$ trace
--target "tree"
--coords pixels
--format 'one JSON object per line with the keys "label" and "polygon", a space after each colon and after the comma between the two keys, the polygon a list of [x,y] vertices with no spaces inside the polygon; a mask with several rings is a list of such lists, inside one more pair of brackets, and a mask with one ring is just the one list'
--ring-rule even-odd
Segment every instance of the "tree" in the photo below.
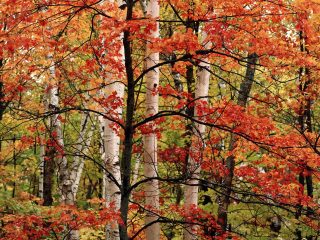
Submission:
{"label": "tree", "polygon": [[[189,158],[187,166],[187,174],[190,175],[187,185],[185,188],[185,210],[187,213],[191,207],[197,207],[198,203],[198,192],[199,178],[201,162],[203,158],[203,154],[205,137],[205,127],[207,126],[197,123],[193,129],[193,134],[195,137],[192,142],[190,148]],[[195,90],[195,99],[198,100],[195,105],[195,118],[201,121],[202,113],[200,109],[204,107],[207,103],[206,99],[208,95],[209,88],[210,72],[207,70],[211,68],[207,58],[200,59],[197,74],[197,80]],[[192,229],[193,228],[187,228],[184,233],[184,239],[195,239],[196,235]],[[211,43],[206,41],[207,36],[205,32],[202,32],[202,42],[204,46],[204,49],[210,49]]]}
{"label": "tree", "polygon": [[[146,116],[152,116],[158,114],[158,95],[157,91],[159,84],[159,69],[153,67],[159,64],[159,52],[153,52],[151,46],[153,39],[159,38],[159,24],[155,22],[156,26],[151,30],[150,39],[147,40],[146,49],[145,69],[154,68],[146,74]],[[151,209],[146,211],[146,226],[151,225],[146,228],[146,239],[152,239],[156,240],[160,239],[160,223],[156,221],[158,220],[157,213],[159,210],[159,185],[158,180],[154,179],[146,183],[145,192],[145,207]],[[156,178],[158,174],[157,151],[157,137],[153,126],[150,127],[154,130],[150,133],[146,133],[144,137],[144,176],[147,178]],[[159,16],[160,7],[157,1],[152,0],[148,3],[147,10],[147,15],[148,15],[156,20]]]}

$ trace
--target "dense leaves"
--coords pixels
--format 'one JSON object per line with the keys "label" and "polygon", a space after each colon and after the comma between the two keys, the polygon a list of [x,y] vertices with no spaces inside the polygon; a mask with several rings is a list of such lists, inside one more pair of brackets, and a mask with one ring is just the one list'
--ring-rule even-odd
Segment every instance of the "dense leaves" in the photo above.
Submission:
{"label": "dense leaves", "polygon": [[[272,238],[297,239],[319,237],[319,179],[320,175],[319,128],[319,39],[320,5],[318,0],[276,0],[272,1],[256,0],[212,1],[160,0],[160,18],[154,18],[145,12],[149,1],[47,0],[40,1],[0,0],[0,197],[1,239],[68,239],[78,229],[90,229],[95,233],[120,227],[120,239],[144,239],[147,227],[144,221],[149,215],[155,216],[161,227],[161,239],[180,239],[186,229],[193,234],[193,239],[223,239],[227,238],[262,239]],[[143,173],[145,140],[149,136],[156,136],[157,142],[154,147],[159,162],[154,166],[156,176],[149,178]],[[155,181],[159,182],[159,210],[146,203],[146,185]],[[182,193],[191,186],[199,186],[198,205],[185,206],[187,195]],[[154,114],[146,114],[146,97],[149,93],[155,97],[159,95],[159,107]],[[118,136],[120,140],[112,154],[119,160],[115,163],[106,158],[107,143]],[[205,97],[198,93],[201,75],[204,71],[209,74],[209,89]],[[159,83],[147,87],[146,79],[155,72],[159,72]],[[151,67],[145,63],[153,53],[161,56]],[[115,196],[121,201],[120,209],[116,209]],[[109,192],[111,185],[117,188],[111,197]],[[159,25],[159,34],[153,34]],[[124,95],[118,90],[124,87]]]}

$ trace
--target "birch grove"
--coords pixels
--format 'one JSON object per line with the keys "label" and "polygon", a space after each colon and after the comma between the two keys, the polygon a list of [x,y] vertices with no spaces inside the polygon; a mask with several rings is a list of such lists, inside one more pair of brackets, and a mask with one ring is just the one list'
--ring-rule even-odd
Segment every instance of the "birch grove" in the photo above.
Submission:
{"label": "birch grove", "polygon": [[140,239],[154,240],[167,239],[199,240],[210,239],[315,239],[320,236],[319,190],[320,162],[320,123],[317,119],[320,112],[319,41],[320,5],[314,0],[251,1],[247,0],[222,1],[136,0],[68,0],[44,1],[0,0],[0,239],[64,239],[71,240],[90,239],[131,240]]}

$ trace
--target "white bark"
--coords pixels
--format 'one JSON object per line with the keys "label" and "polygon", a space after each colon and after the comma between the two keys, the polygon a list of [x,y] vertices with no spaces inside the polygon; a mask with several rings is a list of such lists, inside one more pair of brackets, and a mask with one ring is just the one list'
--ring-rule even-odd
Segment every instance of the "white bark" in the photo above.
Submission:
{"label": "white bark", "polygon": [[[117,184],[120,185],[121,183],[120,161],[119,157],[120,147],[120,137],[116,131],[112,127],[113,122],[108,119],[99,118],[100,122],[103,127],[102,133],[101,133],[103,141],[103,150],[102,156],[104,160],[104,166],[107,171],[104,171],[103,182],[103,196],[105,197],[107,207],[111,203],[113,203],[116,210],[120,209],[120,190]],[[105,87],[105,97],[107,97],[114,92],[116,92],[118,98],[123,99],[124,97],[124,86],[117,77],[110,73],[107,80],[110,84]],[[120,240],[119,232],[119,228],[116,221],[112,221],[111,223],[106,226],[106,239],[111,240]],[[114,110],[118,118],[121,119],[122,111],[122,106],[120,106]],[[123,63],[124,51],[123,46],[119,51],[120,58],[114,60],[116,60]],[[117,2],[119,7],[121,7],[126,4],[123,0],[118,0]],[[122,42],[122,36],[118,36],[120,37],[113,41],[118,41]],[[114,2],[114,0],[109,0],[109,2]],[[114,116],[109,115],[110,119]],[[107,109],[108,114],[109,109]],[[112,176],[112,179],[109,177]]]}
{"label": "white bark", "polygon": [[133,177],[132,184],[136,183],[139,175],[140,163],[141,162],[140,157],[137,157],[136,160],[134,167],[133,173]]}
{"label": "white bark", "polygon": [[[157,141],[156,134],[152,133],[144,136],[144,174],[146,178],[151,178],[157,176]],[[146,76],[146,115],[148,116],[156,114],[158,111],[158,94],[154,93],[159,85],[159,69],[155,69],[148,72]],[[159,210],[159,186],[157,180],[152,180],[146,183],[145,190],[145,206],[151,209],[146,214],[145,225],[152,223],[150,222],[156,221],[158,217],[154,212]],[[154,223],[146,228],[145,234],[147,240],[156,240],[160,239],[160,223]],[[150,43],[147,43],[146,50],[146,56],[145,63],[146,69],[148,69],[159,63],[159,53],[150,53]],[[159,5],[157,0],[149,0],[147,8],[147,15],[149,15],[153,18],[158,18],[160,9]],[[150,33],[150,37],[155,38],[159,37],[159,24],[157,23],[156,29]]]}
{"label": "white bark", "polygon": [[[104,118],[102,116],[98,116],[98,120],[100,133],[101,138],[100,143],[101,144],[100,149],[101,158],[104,162],[105,156],[105,148],[104,144],[105,134],[104,128],[105,122]],[[103,173],[102,180],[103,178],[102,196],[104,198],[106,198],[107,184],[107,173],[103,168]]]}
{"label": "white bark", "polygon": [[[83,145],[87,145],[85,139],[85,131],[87,127],[89,116],[89,114],[84,114],[82,115],[81,116],[81,123],[80,128],[79,135],[75,148],[75,155],[72,162],[70,170],[70,178],[72,182],[72,190],[74,195],[74,199],[75,199],[77,190],[79,185],[79,182],[77,185],[76,180],[78,177],[80,181],[80,179],[83,165],[81,168],[80,166],[84,161],[79,156],[82,152],[85,146]],[[79,173],[78,171],[80,171],[80,175]]]}
{"label": "white bark", "polygon": [[[58,115],[57,115],[55,119],[55,128],[57,136],[56,139],[60,151],[58,149],[57,154],[59,173],[59,188],[61,192],[61,196],[60,203],[70,205],[74,205],[74,195],[72,191],[72,181],[70,178],[70,172],[69,172],[67,159],[64,155],[63,153],[64,149],[64,143],[62,127],[61,121],[59,120]],[[57,95],[57,93],[53,93],[53,95]],[[57,89],[54,86],[53,90]],[[53,106],[57,106],[59,105],[55,105]]]}
{"label": "white bark", "polygon": [[[120,137],[117,132],[114,131],[111,126],[112,122],[105,118],[104,129],[104,142],[105,150],[104,159],[105,167],[108,171],[113,177],[113,180],[108,177],[105,178],[106,190],[106,194],[105,196],[107,205],[113,202],[115,209],[120,209],[120,190],[116,183],[121,184],[120,160],[119,157],[120,141]],[[115,222],[107,226],[106,237],[108,239],[112,239],[114,240],[119,239],[119,230],[118,226]],[[123,99],[124,91],[124,84],[116,82],[107,87],[107,91],[111,93],[115,91],[117,93],[117,97]],[[116,109],[117,115],[122,116],[122,107],[120,106]]]}
{"label": "white bark", "polygon": [[[59,114],[53,114],[50,120],[51,122],[53,132],[51,134],[55,131],[55,136],[53,136],[56,146],[56,156],[58,164],[59,185],[59,189],[61,194],[60,202],[61,204],[74,205],[74,195],[72,191],[72,183],[69,172],[67,160],[63,153],[64,149],[64,142],[63,135],[62,126],[61,122],[59,118]],[[50,89],[48,94],[49,96],[49,110],[53,111],[57,111],[59,108],[59,90],[58,85],[55,80],[55,66],[53,60],[49,69],[50,73]],[[78,230],[71,230],[68,235],[68,239],[73,240],[79,240],[79,234]],[[54,56],[50,55],[47,57],[52,60]]]}
{"label": "white bark", "polygon": [[[40,170],[39,179],[39,197],[42,198],[43,198],[44,184],[44,180],[45,162],[46,147],[45,142],[44,142],[40,140],[39,159],[40,163],[39,164],[39,172]],[[47,112],[48,110],[49,105],[48,104],[48,96],[44,95],[43,98],[43,103],[45,111]],[[51,77],[53,77],[53,70],[55,69],[52,69]],[[45,124],[49,124],[48,123],[45,119]],[[46,135],[44,135],[44,138],[46,138]],[[48,58],[50,57],[49,55]]]}
{"label": "white bark", "polygon": [[81,127],[76,147],[76,151],[71,168],[71,174],[70,172],[72,183],[72,191],[74,196],[74,200],[76,200],[76,195],[78,191],[80,181],[85,161],[85,159],[79,155],[84,154],[86,154],[91,142],[93,134],[94,128],[93,124],[92,122],[91,129],[88,130],[89,124],[88,122],[90,117],[88,113],[86,113],[82,118]]}
{"label": "white bark", "polygon": [[[52,138],[55,142],[56,150],[55,150],[58,163],[59,187],[61,195],[60,203],[64,203],[65,204],[68,199],[68,192],[67,188],[69,184],[67,177],[68,176],[67,167],[67,161],[65,157],[61,154],[63,150],[64,146],[62,129],[61,122],[59,119],[59,114],[53,114],[50,119],[50,123],[52,128]],[[59,109],[59,92],[55,77],[55,67],[52,54],[47,57],[52,61],[51,65],[49,69],[50,75],[50,87],[48,92],[49,110],[53,112]]]}
{"label": "white bark", "polygon": [[[201,159],[196,160],[192,158],[192,152],[201,152],[204,146],[203,141],[203,136],[205,132],[205,125],[200,124],[196,124],[193,130],[195,138],[194,137],[191,146],[189,155],[188,166],[189,179],[185,188],[185,208],[186,214],[192,206],[197,207],[198,203],[198,180],[192,179],[193,178],[198,178],[200,171]],[[206,97],[208,96],[210,73],[206,70],[211,68],[207,58],[203,58],[199,64],[197,74],[197,80],[195,92],[195,99],[198,99],[195,104],[195,118],[201,117],[197,107],[201,101],[207,101]],[[196,227],[191,225],[187,225],[184,232],[184,240],[191,240],[196,239],[195,231]],[[205,48],[210,48],[211,43],[204,43]],[[202,32],[202,37],[205,41],[206,36],[205,32]]]}

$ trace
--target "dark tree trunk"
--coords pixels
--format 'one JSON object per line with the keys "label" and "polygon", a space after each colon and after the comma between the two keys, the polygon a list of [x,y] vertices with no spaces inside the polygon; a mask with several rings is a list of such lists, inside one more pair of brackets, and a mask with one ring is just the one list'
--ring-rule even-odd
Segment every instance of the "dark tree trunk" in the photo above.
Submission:
{"label": "dark tree trunk", "polygon": [[14,198],[16,194],[16,182],[15,177],[16,179],[16,173],[17,159],[15,145],[16,138],[14,135],[13,140],[13,159],[14,175],[14,180],[13,185],[12,198]]}
{"label": "dark tree trunk", "polygon": [[[193,129],[192,122],[188,120],[187,121],[184,137],[186,138],[185,142],[185,146],[187,153],[185,159],[185,164],[183,168],[182,174],[185,174],[185,178],[188,179],[189,175],[188,171],[189,159],[189,150],[191,146],[191,137],[193,133]],[[187,86],[188,94],[192,95],[194,98],[194,94],[195,86],[194,87],[195,81],[193,75],[194,73],[193,66],[187,66],[186,77]],[[194,109],[193,105],[191,106],[187,105],[186,109],[186,113],[191,119],[194,115]],[[189,104],[189,102],[186,103]]]}
{"label": "dark tree trunk", "polygon": [[[6,104],[4,100],[2,99],[4,99],[3,84],[2,80],[1,79],[1,75],[0,78],[0,121],[2,120],[3,114],[6,107]],[[0,70],[2,69],[3,65],[3,59],[0,59]]]}
{"label": "dark tree trunk", "polygon": [[[228,223],[228,208],[230,204],[230,198],[232,191],[232,182],[234,174],[235,161],[235,157],[232,155],[226,158],[226,168],[228,169],[228,173],[224,180],[222,184],[223,186],[223,194],[219,200],[218,215],[218,222],[223,232],[227,231]],[[253,53],[248,55],[247,60],[247,65],[245,77],[240,87],[238,99],[237,104],[243,107],[245,107],[247,103],[254,79],[255,69],[258,58],[257,54]],[[230,151],[234,149],[237,139],[232,133],[229,148]]]}
{"label": "dark tree trunk", "polygon": [[98,197],[101,198],[103,197],[103,177],[99,177],[98,180]]}
{"label": "dark tree trunk", "polygon": [[[127,92],[126,113],[124,135],[125,133],[124,142],[124,149],[120,165],[122,186],[121,187],[120,213],[123,223],[119,225],[119,234],[121,240],[129,240],[127,229],[128,211],[130,192],[130,188],[131,166],[132,155],[133,135],[133,118],[134,112],[135,94],[134,90],[135,86],[134,79],[134,75],[132,66],[132,62],[130,32],[126,30],[123,35],[124,54],[125,60],[125,65],[127,80]],[[133,6],[134,2],[131,0],[127,0],[127,13],[126,20],[132,20]]]}
{"label": "dark tree trunk", "polygon": [[44,200],[43,205],[46,206],[51,206],[53,202],[52,191],[53,179],[54,167],[54,163],[55,149],[52,147],[48,147],[46,150],[44,165],[44,170],[43,189],[43,196]]}
{"label": "dark tree trunk", "polygon": [[[6,107],[6,104],[4,100],[3,83],[1,78],[1,74],[0,76],[0,121],[2,120],[3,114]],[[2,69],[3,65],[3,59],[0,59],[0,70]],[[0,137],[0,152],[2,147],[2,141]]]}
{"label": "dark tree trunk", "polygon": [[[307,68],[300,67],[299,72],[299,81],[300,79],[299,89],[301,93],[305,98],[307,104],[302,104],[300,107],[300,112],[298,118],[298,122],[301,134],[305,134],[305,131],[312,132],[312,126],[311,105],[311,101],[308,95],[308,88],[311,83],[310,70]],[[302,163],[302,169],[299,175],[299,182],[302,187],[302,196],[304,193],[304,186],[306,183],[307,192],[307,196],[313,199],[313,189],[312,170],[306,163]],[[301,52],[304,52],[308,53],[308,49],[306,47],[306,38],[301,30],[299,33],[300,41],[300,48]],[[302,214],[303,207],[300,203],[297,207],[296,218],[297,220]],[[298,240],[303,238],[301,230],[298,227],[296,230],[296,236]],[[307,207],[307,216],[311,216],[313,214],[313,210],[309,207]],[[306,76],[306,81],[302,81],[303,70]],[[307,239],[312,239],[314,236],[307,236]]]}
{"label": "dark tree trunk", "polygon": [[240,106],[244,107],[246,106],[248,97],[251,90],[254,79],[255,72],[257,60],[258,60],[258,55],[255,53],[251,54],[249,54],[247,58],[247,67],[244,81],[241,84],[238,99],[237,104]]}

